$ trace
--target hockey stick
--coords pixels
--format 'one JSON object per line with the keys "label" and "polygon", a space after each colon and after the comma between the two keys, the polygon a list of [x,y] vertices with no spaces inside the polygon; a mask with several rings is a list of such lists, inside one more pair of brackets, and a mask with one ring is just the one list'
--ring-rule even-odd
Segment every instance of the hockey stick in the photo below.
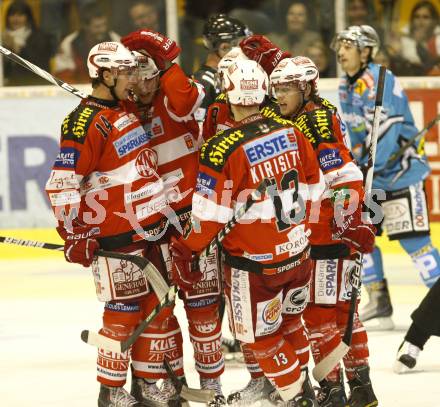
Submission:
{"label": "hockey stick", "polygon": [[[341,342],[334,350],[323,358],[313,369],[313,377],[319,382],[323,380],[346,354],[350,349],[353,331],[354,317],[356,311],[358,294],[361,286],[361,274],[363,258],[363,254],[358,252],[356,254],[355,265],[351,271],[350,281],[352,287],[349,312],[345,332]],[[375,105],[371,138],[368,157],[367,173],[364,184],[365,196],[371,191],[372,185],[378,135],[380,113],[382,106],[385,81],[386,67],[380,66]]]}
{"label": "hockey stick", "polygon": [[192,401],[199,403],[208,403],[214,398],[215,394],[215,390],[203,389],[198,389],[190,388],[183,382],[178,378],[171,366],[167,358],[164,358],[164,366],[167,373],[172,382],[175,389],[177,393],[181,398],[182,404],[187,400]]}
{"label": "hockey stick", "polygon": [[[147,317],[143,320],[129,337],[123,341],[119,341],[91,331],[87,330],[82,331],[81,335],[81,339],[86,343],[93,346],[118,353],[122,353],[129,349],[143,332],[151,321],[157,316],[164,307],[170,305],[174,300],[178,287],[172,285],[167,293],[160,301]],[[236,210],[231,220],[227,222],[223,228],[218,233],[200,255],[200,256],[209,254],[226,236],[256,201],[260,199],[262,195],[270,184],[268,180],[264,179],[258,186],[247,198],[246,202]]]}
{"label": "hockey stick", "polygon": [[[147,280],[151,285],[154,291],[160,299],[161,298],[168,293],[169,287],[165,280],[155,266],[150,261],[143,257],[129,254],[102,250],[98,250],[96,253],[97,256],[126,260],[138,266],[143,272]],[[60,251],[64,251],[64,245],[21,239],[17,238],[0,236],[0,243],[13,244],[22,246],[39,248]]]}
{"label": "hockey stick", "polygon": [[16,54],[8,49],[0,45],[0,53],[1,53],[16,63],[29,70],[33,72],[37,75],[46,80],[62,88],[72,94],[78,97],[82,98],[86,98],[88,96],[82,92],[71,85],[53,76],[49,73],[36,65],[25,59]]}
{"label": "hockey stick", "polygon": [[440,119],[440,114],[434,118],[419,132],[407,141],[404,145],[399,148],[399,150],[392,154],[389,158],[384,168],[374,173],[374,177],[379,176],[388,169],[392,167],[399,158],[402,157],[407,149],[414,145],[415,142],[422,138],[428,133],[431,128],[435,126]]}

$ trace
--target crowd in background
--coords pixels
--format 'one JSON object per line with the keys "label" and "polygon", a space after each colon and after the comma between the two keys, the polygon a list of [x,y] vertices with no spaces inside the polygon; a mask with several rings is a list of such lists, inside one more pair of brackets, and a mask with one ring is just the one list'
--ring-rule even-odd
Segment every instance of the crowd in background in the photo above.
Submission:
{"label": "crowd in background", "polygon": [[[72,83],[88,82],[86,66],[87,51],[96,43],[108,40],[117,41],[121,36],[139,28],[148,28],[161,32],[166,32],[165,0],[2,0],[0,8],[2,20],[1,41],[2,45],[65,81]],[[335,30],[335,13],[334,0],[218,0],[214,2],[203,0],[177,0],[179,16],[179,42],[182,46],[181,65],[188,74],[194,73],[206,56],[201,37],[203,24],[211,14],[223,12],[244,22],[252,32],[266,35],[281,48],[289,51],[294,55],[306,55],[316,62],[322,78],[336,77],[336,57],[330,46]],[[440,2],[433,0],[346,0],[346,25],[371,24],[381,36],[382,46],[376,58],[399,76],[413,76],[440,75]],[[4,86],[46,84],[43,80],[3,57]]]}

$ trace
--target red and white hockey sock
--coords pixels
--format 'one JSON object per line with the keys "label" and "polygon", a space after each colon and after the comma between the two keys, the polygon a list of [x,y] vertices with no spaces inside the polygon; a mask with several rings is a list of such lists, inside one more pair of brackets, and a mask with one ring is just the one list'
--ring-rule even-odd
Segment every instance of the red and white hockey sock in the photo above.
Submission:
{"label": "red and white hockey sock", "polygon": [[284,401],[288,401],[301,391],[303,381],[296,352],[289,342],[286,341],[280,333],[263,339],[258,337],[256,343],[246,345],[252,350],[257,360],[265,375],[270,381],[276,387]]}
{"label": "red and white hockey sock", "polygon": [[183,343],[182,334],[176,317],[173,315],[162,321],[156,321],[159,316],[155,320],[141,335],[132,348],[132,362],[135,376],[152,380],[154,379],[167,378],[168,376],[163,364],[165,358],[167,358],[177,376],[183,376]]}
{"label": "red and white hockey sock", "polygon": [[217,378],[224,372],[224,360],[221,348],[221,323],[218,311],[218,304],[217,302],[208,306],[196,308],[185,307],[188,319],[190,340],[193,346],[195,362],[195,367],[201,378]]}
{"label": "red and white hockey sock", "polygon": [[300,364],[300,368],[304,370],[307,366],[309,361],[309,341],[305,331],[303,323],[300,317],[290,318],[287,315],[283,320],[282,326],[282,330],[284,338],[293,346],[295,350]]}
{"label": "red and white hockey sock", "polygon": [[[140,307],[139,303],[123,304],[125,303],[106,303],[103,316],[103,327],[99,332],[105,336],[120,341],[127,339],[137,324],[140,317]],[[130,357],[130,350],[123,353],[117,353],[98,348],[97,369],[97,379],[99,382],[109,386],[122,386],[125,384]]]}
{"label": "red and white hockey sock", "polygon": [[250,374],[252,378],[256,379],[257,378],[264,376],[264,373],[259,364],[253,353],[252,349],[250,349],[248,345],[242,342],[241,347],[243,353],[244,361],[246,365],[246,367]]}
{"label": "red and white hockey sock", "polygon": [[[340,344],[341,340],[336,320],[336,307],[322,307],[310,304],[303,314],[311,346],[313,358],[316,364],[336,348]],[[326,379],[334,382],[339,381],[340,369],[340,364],[338,363],[332,371],[327,375]]]}

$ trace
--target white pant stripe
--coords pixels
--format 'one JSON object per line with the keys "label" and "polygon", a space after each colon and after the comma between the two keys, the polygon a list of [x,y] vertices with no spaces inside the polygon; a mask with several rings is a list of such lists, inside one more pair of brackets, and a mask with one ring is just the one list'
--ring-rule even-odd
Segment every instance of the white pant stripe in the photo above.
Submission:
{"label": "white pant stripe", "polygon": [[98,377],[101,377],[108,380],[117,381],[125,381],[127,376],[127,371],[115,371],[106,369],[101,366],[98,366],[97,373]]}
{"label": "white pant stripe", "polygon": [[293,371],[299,365],[299,361],[297,359],[296,362],[289,367],[279,372],[273,373],[266,373],[265,371],[265,375],[269,378],[272,378],[280,376],[285,375]]}
{"label": "white pant stripe", "polygon": [[213,341],[220,338],[221,334],[221,332],[220,332],[216,334],[208,337],[197,337],[190,334],[190,339],[191,339],[197,342],[208,342]]}

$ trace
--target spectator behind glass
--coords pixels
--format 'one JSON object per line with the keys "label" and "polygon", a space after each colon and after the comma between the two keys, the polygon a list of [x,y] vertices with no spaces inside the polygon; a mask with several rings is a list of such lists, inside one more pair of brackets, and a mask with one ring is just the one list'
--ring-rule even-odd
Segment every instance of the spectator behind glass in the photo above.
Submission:
{"label": "spectator behind glass", "polygon": [[[265,34],[272,31],[274,27],[272,20],[263,8],[263,0],[239,0],[233,2],[234,6],[228,13],[229,16],[240,21],[248,27],[251,32],[258,34]],[[275,13],[275,10],[271,11]]]}
{"label": "spectator behind glass", "polygon": [[133,31],[144,28],[147,28],[157,32],[163,32],[164,30],[161,23],[161,13],[160,6],[158,2],[154,0],[134,0],[130,5],[128,9],[128,13],[131,21]]}
{"label": "spectator behind glass", "polygon": [[[2,34],[2,45],[15,53],[28,60],[45,70],[49,70],[49,62],[53,52],[53,42],[50,36],[36,27],[35,21],[30,6],[24,1],[20,0],[16,0],[11,3],[6,12],[6,20],[5,29]],[[47,82],[33,73],[4,57],[3,61],[5,85],[9,86],[32,85],[46,84]]]}
{"label": "spectator behind glass", "polygon": [[336,76],[336,72],[333,68],[330,63],[328,49],[322,42],[316,42],[308,47],[306,51],[305,56],[309,57],[315,64],[318,69],[320,78],[328,78]]}
{"label": "spectator behind glass", "polygon": [[356,25],[363,25],[367,24],[370,25],[372,19],[370,15],[369,5],[367,0],[348,0],[346,6],[346,10],[347,26]]}
{"label": "spectator behind glass", "polygon": [[389,50],[392,56],[396,60],[397,66],[396,74],[409,76],[412,75],[425,75],[438,73],[439,55],[440,51],[435,49],[435,45],[440,43],[439,13],[430,1],[421,1],[415,5],[411,13],[410,18],[409,27],[406,27],[400,39],[400,43],[393,43],[393,45]]}
{"label": "spectator behind glass", "polygon": [[59,46],[58,52],[54,59],[54,74],[61,79],[69,83],[89,83],[89,75],[87,67],[87,58],[89,50],[98,43],[106,41],[119,41],[120,36],[108,28],[108,18],[104,12],[97,3],[91,3],[83,7],[80,12],[82,18],[80,30],[74,32],[65,37]]}
{"label": "spectator behind glass", "polygon": [[296,0],[290,3],[286,17],[286,30],[281,34],[273,33],[268,35],[269,39],[282,49],[289,52],[294,56],[301,55],[305,55],[307,48],[311,45],[318,41],[323,43],[321,36],[318,32],[309,29],[313,24],[311,20],[311,14],[304,2]]}
{"label": "spectator behind glass", "polygon": [[377,14],[374,6],[374,2],[367,0],[347,0],[346,7],[346,12],[347,26],[358,25],[369,25],[373,27],[378,34],[382,42],[384,39],[384,32],[378,21]]}

